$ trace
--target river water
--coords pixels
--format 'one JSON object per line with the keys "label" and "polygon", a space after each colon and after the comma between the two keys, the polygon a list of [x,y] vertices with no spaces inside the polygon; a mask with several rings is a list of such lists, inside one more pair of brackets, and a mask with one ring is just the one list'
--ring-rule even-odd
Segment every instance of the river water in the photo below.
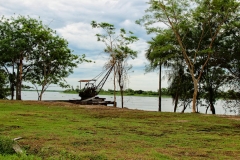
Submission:
{"label": "river water", "polygon": [[[125,96],[124,99],[124,107],[131,109],[135,109],[149,111],[158,111],[158,97],[147,97],[129,96]],[[60,92],[45,92],[43,95],[42,100],[63,100],[76,99],[80,99],[80,97],[76,94],[67,94]],[[227,115],[239,115],[239,112],[235,113],[234,112],[226,111],[223,107],[223,103],[220,99],[215,105],[216,110],[216,114]],[[162,98],[162,112],[173,112],[174,106],[173,108],[172,99],[170,98]],[[31,91],[22,91],[22,100],[37,100],[37,92]],[[99,95],[99,97],[104,98],[108,101],[113,101],[113,96],[111,95]],[[117,106],[120,107],[121,105],[121,101],[120,96],[117,96]],[[206,109],[205,107],[199,107],[199,109],[198,109],[200,113],[205,113]],[[187,108],[184,112],[191,112],[191,108]],[[176,112],[181,112],[182,108],[178,108]],[[208,110],[208,114],[211,114],[210,110]]]}

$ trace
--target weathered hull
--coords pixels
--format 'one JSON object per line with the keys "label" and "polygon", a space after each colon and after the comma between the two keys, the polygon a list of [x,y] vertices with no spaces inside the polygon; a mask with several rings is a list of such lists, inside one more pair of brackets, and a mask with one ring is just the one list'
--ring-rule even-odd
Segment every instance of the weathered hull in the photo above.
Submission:
{"label": "weathered hull", "polygon": [[103,105],[105,106],[110,105],[114,105],[114,102],[112,101],[105,101],[105,98],[104,98],[95,97],[91,98],[83,100],[73,99],[75,100],[45,100],[48,102],[67,102],[76,104],[85,105]]}

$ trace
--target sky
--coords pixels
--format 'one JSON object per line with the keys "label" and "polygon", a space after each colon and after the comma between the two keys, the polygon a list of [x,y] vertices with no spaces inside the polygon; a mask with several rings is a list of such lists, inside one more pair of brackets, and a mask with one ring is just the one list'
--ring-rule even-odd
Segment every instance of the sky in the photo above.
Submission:
{"label": "sky", "polygon": [[[103,67],[108,59],[108,54],[104,53],[105,44],[97,41],[96,34],[103,32],[99,29],[91,28],[91,21],[102,22],[106,22],[114,25],[117,31],[118,29],[123,28],[127,31],[131,31],[140,39],[131,46],[133,50],[137,51],[138,55],[134,60],[129,60],[128,64],[132,65],[132,69],[129,73],[129,79],[126,88],[130,88],[135,90],[156,91],[158,90],[158,82],[159,78],[158,71],[147,73],[145,71],[145,66],[150,63],[145,59],[145,52],[148,47],[147,41],[151,40],[154,35],[148,35],[143,26],[135,24],[135,21],[141,18],[145,13],[145,11],[148,7],[147,0],[50,0],[0,0],[0,16],[4,15],[6,17],[21,15],[30,17],[42,20],[44,24],[55,30],[58,34],[69,42],[69,48],[73,50],[73,54],[81,55],[85,54],[87,59],[94,61],[96,63],[83,63],[74,69],[74,73],[69,76],[66,80],[69,84],[75,88],[79,85],[79,80],[86,79],[92,79],[103,71]],[[110,76],[102,89],[113,89],[113,78],[114,77]],[[168,87],[167,78],[163,78],[162,83],[162,87]],[[61,88],[54,85],[50,85],[49,90],[56,90]]]}

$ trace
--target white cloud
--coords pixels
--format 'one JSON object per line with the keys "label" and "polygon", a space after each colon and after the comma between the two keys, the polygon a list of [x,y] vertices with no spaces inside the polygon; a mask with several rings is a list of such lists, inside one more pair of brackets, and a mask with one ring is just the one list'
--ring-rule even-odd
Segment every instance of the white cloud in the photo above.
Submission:
{"label": "white cloud", "polygon": [[[141,18],[145,14],[145,10],[148,6],[145,0],[69,0],[51,0],[53,1],[45,0],[0,0],[0,15],[8,16],[19,15],[28,15],[31,17],[36,18],[40,17],[43,23],[55,30],[64,38],[68,40],[70,49],[73,49],[75,54],[80,54],[85,53],[88,58],[93,60],[97,63],[86,63],[79,65],[79,67],[74,70],[74,74],[67,78],[68,83],[74,86],[79,85],[78,81],[81,79],[89,79],[93,78],[102,71],[103,66],[108,61],[107,54],[102,52],[105,47],[102,42],[98,42],[95,33],[101,33],[101,29],[92,29],[90,24],[92,20],[99,22],[106,22],[115,25],[116,29],[123,28],[127,31],[132,31],[140,40],[132,45],[132,49],[138,51],[138,57],[133,60],[129,60],[129,64],[133,64],[133,73],[129,74],[130,78],[129,84],[129,88],[147,90],[157,90],[158,86],[158,73],[152,73],[144,74],[145,65],[148,63],[145,57],[145,52],[148,46],[146,41],[150,39],[143,27],[135,24],[136,20]],[[104,87],[105,89],[112,88],[112,80],[111,76]]]}
{"label": "white cloud", "polygon": [[100,32],[100,30],[98,29],[92,29],[91,25],[84,23],[81,22],[77,23],[73,23],[65,26],[65,27],[57,29],[57,32],[62,36],[68,40],[68,42],[75,46],[77,48],[83,50],[97,51],[101,52],[104,48],[104,46],[102,43],[98,42],[97,41],[96,33]]}

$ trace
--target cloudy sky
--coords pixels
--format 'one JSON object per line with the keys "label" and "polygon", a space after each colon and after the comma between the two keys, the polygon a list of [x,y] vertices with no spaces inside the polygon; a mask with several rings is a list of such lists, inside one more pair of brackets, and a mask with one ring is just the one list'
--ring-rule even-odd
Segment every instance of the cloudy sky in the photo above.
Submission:
{"label": "cloudy sky", "polygon": [[[50,0],[0,0],[0,16],[4,15],[6,17],[17,15],[28,15],[33,18],[39,18],[47,25],[68,41],[70,49],[74,50],[73,54],[86,54],[87,58],[96,62],[94,63],[86,63],[79,65],[79,67],[74,70],[74,74],[70,75],[66,80],[71,85],[75,88],[79,84],[78,81],[82,79],[91,79],[98,75],[103,70],[103,66],[106,62],[108,57],[106,53],[103,52],[105,45],[97,41],[96,34],[102,31],[99,29],[93,29],[90,24],[93,20],[100,22],[106,22],[114,25],[118,29],[123,28],[134,33],[139,39],[139,41],[133,44],[131,48],[138,52],[138,57],[128,62],[133,66],[132,70],[129,74],[129,81],[126,88],[131,88],[138,91],[139,89],[157,91],[158,87],[158,72],[146,73],[144,72],[145,67],[148,63],[144,56],[146,50],[148,46],[146,42],[151,39],[151,36],[146,34],[145,28],[134,23],[135,21],[141,18],[145,13],[145,9],[148,8],[147,0]],[[112,81],[112,77],[110,77],[103,88],[106,89],[113,89]],[[167,88],[167,83],[165,79],[162,86]],[[53,86],[48,89],[55,89],[58,88]]]}

